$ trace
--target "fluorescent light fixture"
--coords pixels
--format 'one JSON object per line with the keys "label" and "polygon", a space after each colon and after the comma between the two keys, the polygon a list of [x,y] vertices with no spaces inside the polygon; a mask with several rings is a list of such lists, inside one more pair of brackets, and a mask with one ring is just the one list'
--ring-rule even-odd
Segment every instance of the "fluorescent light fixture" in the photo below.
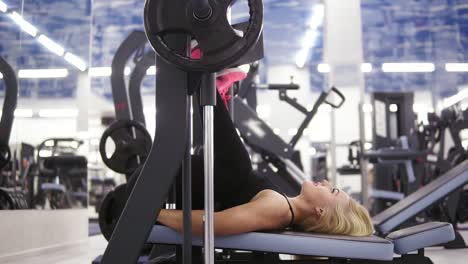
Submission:
{"label": "fluorescent light fixture", "polygon": [[364,113],[372,113],[373,111],[373,105],[368,103],[364,104],[363,103],[362,109]]}
{"label": "fluorescent light fixture", "polygon": [[323,4],[317,4],[313,9],[313,15],[310,22],[308,24],[310,29],[306,31],[305,35],[302,41],[302,45],[301,49],[296,56],[296,66],[299,68],[303,68],[308,60],[310,48],[314,46],[318,35],[317,30],[323,23],[324,18],[325,8]]}
{"label": "fluorescent light fixture", "polygon": [[94,77],[110,77],[112,74],[112,68],[110,67],[93,67],[89,69],[89,76]]}
{"label": "fluorescent light fixture", "polygon": [[385,63],[383,64],[382,65],[382,71],[385,72],[392,73],[396,73],[401,72],[399,73],[408,72],[433,72],[435,71],[435,67],[434,63]]}
{"label": "fluorescent light fixture", "polygon": [[149,68],[148,69],[146,72],[147,75],[156,75],[156,66],[152,65],[154,66],[152,66]]}
{"label": "fluorescent light fixture", "polygon": [[40,110],[39,111],[39,117],[46,118],[74,118],[78,116],[78,109],[42,109]]}
{"label": "fluorescent light fixture", "polygon": [[446,108],[447,108],[456,104],[468,98],[468,88],[466,88],[460,91],[456,94],[443,100],[443,107]]}
{"label": "fluorescent light fixture", "polygon": [[8,11],[8,7],[7,4],[2,1],[0,1],[0,11],[6,13]]}
{"label": "fluorescent light fixture", "polygon": [[20,118],[32,118],[33,116],[33,110],[31,109],[16,109],[14,113],[14,116]]}
{"label": "fluorescent light fixture", "polygon": [[38,38],[38,42],[41,44],[50,51],[59,56],[63,56],[65,52],[65,49],[60,45],[46,36],[44,35],[40,35]]}
{"label": "fluorescent light fixture", "polygon": [[313,15],[310,22],[309,23],[310,28],[312,29],[316,29],[321,25],[323,24],[324,16],[325,12],[325,8],[323,4],[317,4],[313,9]]}
{"label": "fluorescent light fixture", "polygon": [[317,71],[321,73],[328,73],[330,72],[331,68],[329,64],[319,64],[317,67]]}
{"label": "fluorescent light fixture", "polygon": [[[90,77],[110,77],[112,74],[112,68],[110,67],[93,67],[89,69],[89,73],[88,73]],[[131,74],[131,68],[127,66],[127,67],[124,68],[124,75],[128,76],[129,75]],[[151,68],[150,66],[149,71]]]}
{"label": "fluorescent light fixture", "polygon": [[373,67],[371,63],[362,63],[361,66],[361,70],[363,73],[367,73],[372,72],[373,68]]}
{"label": "fluorescent light fixture", "polygon": [[69,52],[67,52],[64,57],[65,60],[77,68],[81,71],[85,71],[87,66],[86,67],[86,62],[82,60],[82,59],[75,55]]}
{"label": "fluorescent light fixture", "polygon": [[36,37],[38,31],[36,27],[35,27],[27,21],[20,15],[16,12],[11,12],[13,13],[9,14],[10,18],[18,25],[19,25],[21,29],[33,37]]}
{"label": "fluorescent light fixture", "polygon": [[445,70],[448,72],[468,72],[468,63],[449,63],[445,64]]}
{"label": "fluorescent light fixture", "polygon": [[398,111],[398,105],[396,104],[390,104],[389,107],[389,111],[393,113],[399,112]]}
{"label": "fluorescent light fixture", "polygon": [[24,79],[38,79],[57,78],[63,78],[67,77],[69,73],[67,69],[21,69],[23,70],[19,70],[18,75],[19,78]]}
{"label": "fluorescent light fixture", "polygon": [[309,53],[309,49],[307,48],[303,49],[301,49],[296,56],[296,65],[298,68],[302,68],[304,67],[306,62],[308,58]]}
{"label": "fluorescent light fixture", "polygon": [[302,42],[302,45],[303,49],[314,47],[317,36],[317,32],[313,30],[308,30]]}

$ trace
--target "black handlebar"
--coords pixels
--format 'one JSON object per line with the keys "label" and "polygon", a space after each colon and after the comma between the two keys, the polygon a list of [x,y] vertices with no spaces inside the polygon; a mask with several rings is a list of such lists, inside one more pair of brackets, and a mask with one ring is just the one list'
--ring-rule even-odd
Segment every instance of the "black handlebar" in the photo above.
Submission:
{"label": "black handlebar", "polygon": [[299,90],[300,88],[300,86],[296,84],[290,83],[292,84],[271,84],[267,86],[267,89],[272,90]]}
{"label": "black handlebar", "polygon": [[325,103],[336,109],[340,108],[345,102],[346,100],[345,96],[335,87],[332,87],[330,91],[327,93],[327,97],[332,93],[333,93],[337,94],[340,100],[341,101],[337,104],[335,104],[326,100],[323,102]]}

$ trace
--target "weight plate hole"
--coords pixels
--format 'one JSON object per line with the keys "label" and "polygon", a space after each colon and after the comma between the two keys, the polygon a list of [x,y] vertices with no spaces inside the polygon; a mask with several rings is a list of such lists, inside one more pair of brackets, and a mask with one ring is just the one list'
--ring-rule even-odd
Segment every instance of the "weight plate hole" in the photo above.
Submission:
{"label": "weight plate hole", "polygon": [[109,140],[107,140],[105,144],[106,156],[107,158],[111,158],[114,153],[115,153],[116,149],[116,145],[114,141],[110,137]]}

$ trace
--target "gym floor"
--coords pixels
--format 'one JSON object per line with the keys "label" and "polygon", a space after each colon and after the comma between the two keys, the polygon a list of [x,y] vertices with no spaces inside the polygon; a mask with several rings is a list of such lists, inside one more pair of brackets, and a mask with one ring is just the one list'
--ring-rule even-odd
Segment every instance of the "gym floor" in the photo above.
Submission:
{"label": "gym floor", "polygon": [[[107,243],[103,237],[99,235],[93,236],[79,244],[71,245],[42,251],[38,252],[34,252],[18,256],[14,256],[5,258],[0,258],[0,263],[5,264],[21,264],[25,263],[44,264],[90,264],[95,257],[104,252]],[[447,250],[442,248],[430,248],[426,250],[426,255],[430,257],[434,264],[444,264],[448,263],[453,264],[466,264],[466,256],[468,256],[468,249]],[[463,238],[468,242],[468,231],[462,231]]]}

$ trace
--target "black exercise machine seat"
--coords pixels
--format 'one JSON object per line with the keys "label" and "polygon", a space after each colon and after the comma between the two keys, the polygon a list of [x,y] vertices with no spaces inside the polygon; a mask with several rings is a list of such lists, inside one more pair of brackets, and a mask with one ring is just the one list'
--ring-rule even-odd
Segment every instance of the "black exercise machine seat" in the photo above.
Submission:
{"label": "black exercise machine seat", "polygon": [[401,224],[409,219],[445,197],[455,190],[464,186],[468,181],[468,160],[465,161],[420,189],[379,214],[373,217],[373,223],[376,230],[377,231],[382,234],[386,234],[392,231]]}
{"label": "black exercise machine seat", "polygon": [[87,161],[86,157],[82,156],[51,156],[53,157],[48,157],[44,158],[44,166],[48,169],[62,168],[81,167],[86,167],[87,165]]}
{"label": "black exercise machine seat", "polygon": [[442,244],[455,239],[455,233],[452,225],[448,223],[440,222],[431,222],[424,224],[399,230],[392,233],[387,236],[386,239],[392,241],[394,244],[394,252],[401,255],[406,254],[410,252],[415,251],[419,249]]}
{"label": "black exercise machine seat", "polygon": [[383,160],[415,160],[419,158],[424,158],[426,157],[428,153],[424,151],[418,151],[402,149],[381,149],[379,150],[374,150],[366,151],[363,155],[363,157],[372,161]]}
{"label": "black exercise machine seat", "polygon": [[[273,233],[255,232],[232,236],[218,237],[215,238],[215,247],[221,249],[230,249],[276,253],[351,259],[376,260],[386,260],[391,261],[394,257],[394,252],[398,254],[406,254],[412,251],[452,241],[455,237],[452,225],[447,223],[433,222],[397,231],[389,235],[386,239],[375,236],[365,237],[358,237],[318,234],[295,232],[288,231]],[[154,226],[147,243],[160,244],[178,245],[182,244],[182,236],[172,229],[162,226]],[[201,238],[193,237],[193,245],[200,246],[204,243]]]}

